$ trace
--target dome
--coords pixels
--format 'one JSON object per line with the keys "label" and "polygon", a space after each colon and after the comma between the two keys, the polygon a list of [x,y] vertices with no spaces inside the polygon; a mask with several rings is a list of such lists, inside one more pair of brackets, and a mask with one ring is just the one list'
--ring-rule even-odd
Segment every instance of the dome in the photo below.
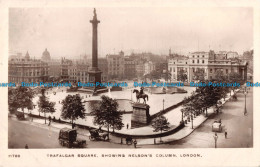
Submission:
{"label": "dome", "polygon": [[42,54],[42,59],[43,61],[47,61],[51,60],[50,54],[48,50],[47,51],[47,47],[44,52]]}
{"label": "dome", "polygon": [[27,60],[31,58],[30,57],[28,51],[27,52],[25,56],[25,60],[26,58]]}

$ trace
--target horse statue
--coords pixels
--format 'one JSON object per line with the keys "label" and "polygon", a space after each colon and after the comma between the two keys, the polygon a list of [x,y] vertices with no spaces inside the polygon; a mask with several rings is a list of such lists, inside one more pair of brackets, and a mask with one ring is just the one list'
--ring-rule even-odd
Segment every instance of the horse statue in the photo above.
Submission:
{"label": "horse statue", "polygon": [[133,93],[136,93],[136,96],[137,102],[140,102],[140,98],[143,98],[144,102],[142,103],[146,104],[146,97],[148,102],[148,95],[140,92],[136,89],[135,90],[134,88]]}

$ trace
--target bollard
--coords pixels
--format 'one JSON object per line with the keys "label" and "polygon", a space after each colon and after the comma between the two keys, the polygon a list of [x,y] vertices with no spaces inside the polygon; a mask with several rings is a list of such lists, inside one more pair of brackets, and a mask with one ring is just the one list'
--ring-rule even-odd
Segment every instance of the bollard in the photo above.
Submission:
{"label": "bollard", "polygon": [[121,144],[123,144],[123,139],[121,137]]}
{"label": "bollard", "polygon": [[156,138],[154,138],[154,144],[156,144]]}

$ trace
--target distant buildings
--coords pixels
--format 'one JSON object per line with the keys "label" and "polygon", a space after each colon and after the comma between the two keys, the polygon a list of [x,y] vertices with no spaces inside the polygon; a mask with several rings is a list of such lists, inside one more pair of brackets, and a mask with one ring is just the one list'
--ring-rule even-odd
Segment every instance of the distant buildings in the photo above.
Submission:
{"label": "distant buildings", "polygon": [[[245,53],[243,58],[239,57],[237,52],[228,52],[224,51],[218,52],[211,51],[207,52],[193,52],[188,54],[187,56],[174,54],[170,51],[167,59],[149,53],[132,54],[128,56],[125,56],[123,50],[117,54],[109,54],[104,58],[98,58],[98,68],[102,71],[101,78],[102,81],[109,81],[117,79],[119,80],[126,79],[134,79],[138,78],[143,79],[154,71],[166,80],[173,82],[174,81],[178,81],[178,75],[182,73],[187,75],[187,82],[198,80],[196,76],[199,72],[202,77],[209,80],[216,78],[217,71],[221,71],[223,75],[227,75],[232,72],[236,72],[240,74],[244,80],[247,76],[247,64],[248,60],[252,60],[251,52]],[[77,60],[71,60],[64,57],[60,59],[51,59],[50,53],[46,48],[42,54],[41,60],[31,58],[27,51],[24,57],[20,53],[17,55],[12,54],[9,58],[9,82],[36,82],[49,81],[70,82],[74,83],[81,82],[89,82],[89,69],[91,66],[91,59],[87,59],[87,56],[83,56],[83,59]]]}
{"label": "distant buildings", "polygon": [[8,78],[9,82],[21,83],[22,82],[34,82],[47,81],[48,79],[49,73],[48,75],[49,69],[48,65],[47,63],[40,60],[34,59],[30,59],[29,53],[27,52],[24,58],[13,58],[9,60],[8,69]]}

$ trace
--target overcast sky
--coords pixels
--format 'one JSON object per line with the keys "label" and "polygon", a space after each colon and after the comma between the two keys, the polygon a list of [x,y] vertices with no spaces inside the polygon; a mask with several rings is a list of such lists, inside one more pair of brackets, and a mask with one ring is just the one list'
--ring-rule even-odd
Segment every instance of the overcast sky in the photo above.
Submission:
{"label": "overcast sky", "polygon": [[[97,17],[101,22],[98,26],[98,47],[100,56],[116,53],[122,50],[127,54],[134,52],[150,52],[158,54],[169,54],[169,47],[174,52],[185,54],[194,51],[208,51],[209,48],[216,51],[221,50],[234,50],[240,53],[253,47],[253,12],[252,8],[232,8],[225,7],[221,8],[97,8]],[[77,57],[81,54],[91,54],[92,44],[92,26],[89,21],[93,16],[93,8],[11,8],[9,11],[9,46],[11,52],[21,52],[24,54],[28,49],[30,56],[40,57],[45,48],[48,48],[52,58],[59,58],[63,56],[70,58]]]}

